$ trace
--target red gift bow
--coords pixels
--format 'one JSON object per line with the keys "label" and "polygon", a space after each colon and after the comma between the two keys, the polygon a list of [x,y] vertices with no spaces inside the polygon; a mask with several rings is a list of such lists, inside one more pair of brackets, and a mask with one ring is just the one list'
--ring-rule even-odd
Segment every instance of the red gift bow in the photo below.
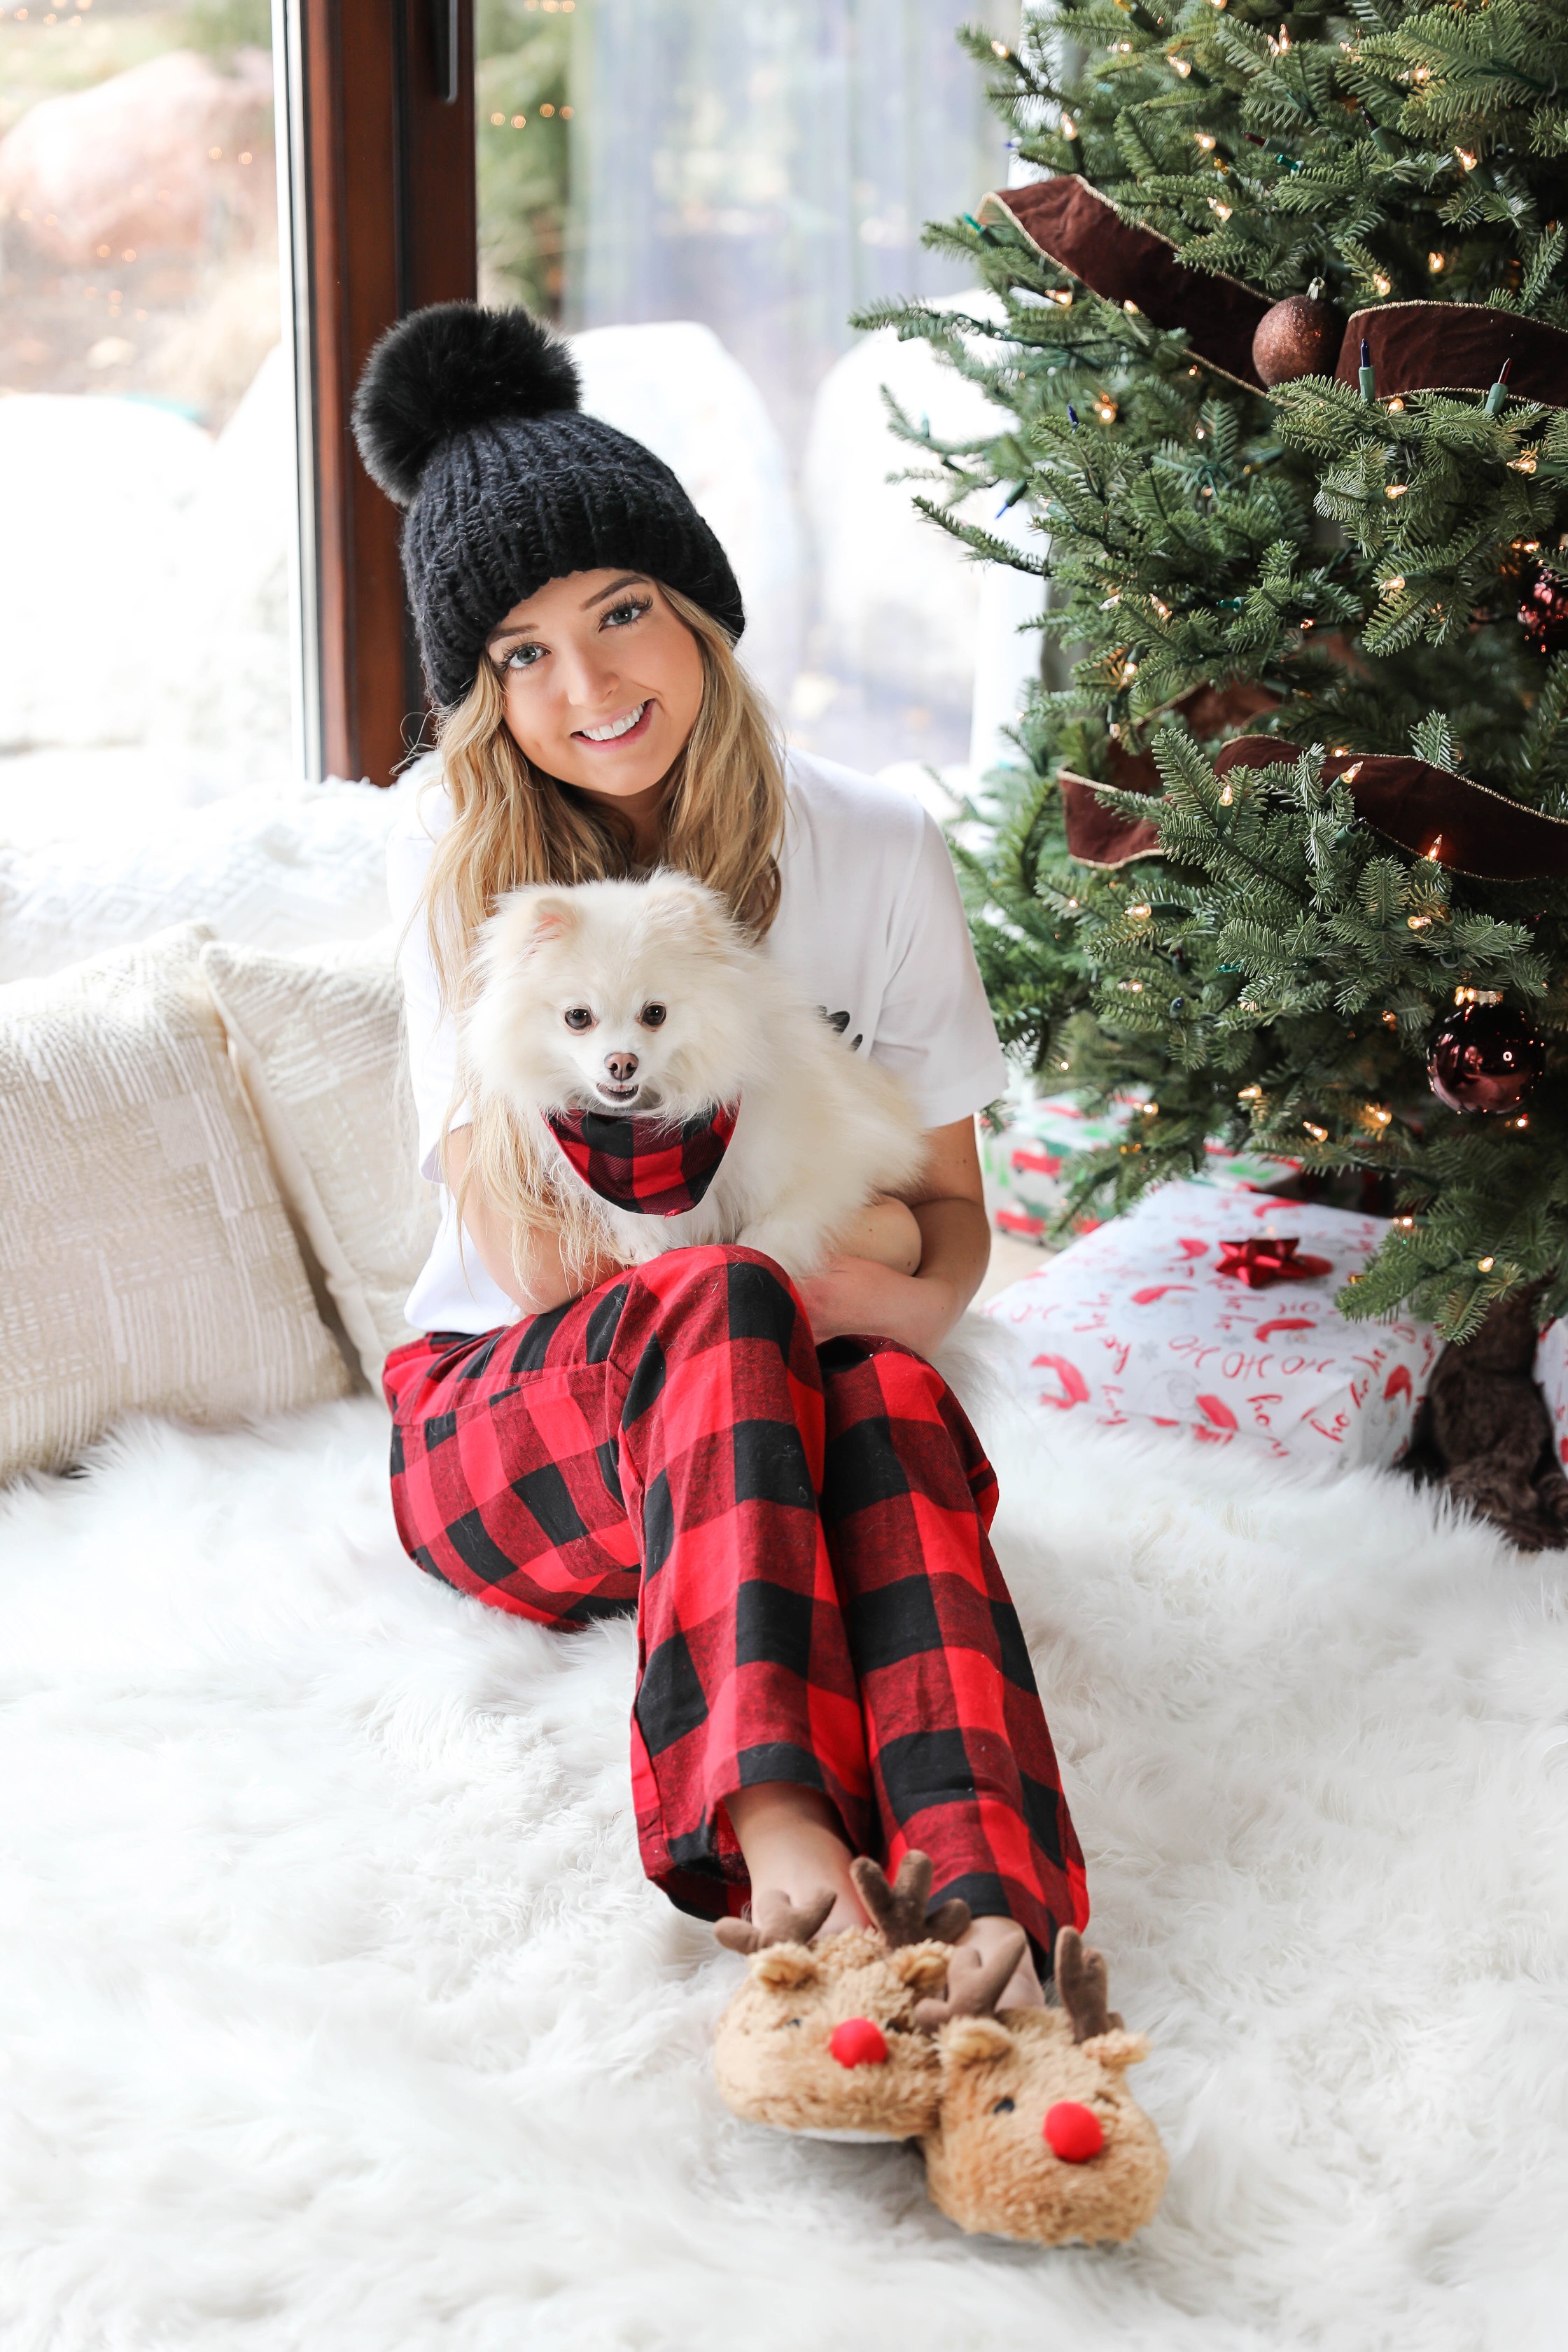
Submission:
{"label": "red gift bow", "polygon": [[1331,1272],[1331,1260],[1312,1255],[1298,1256],[1299,1237],[1256,1236],[1237,1241],[1225,1241],[1220,1244],[1221,1256],[1215,1270],[1218,1275],[1237,1278],[1253,1289],[1266,1288],[1277,1281],[1303,1281]]}

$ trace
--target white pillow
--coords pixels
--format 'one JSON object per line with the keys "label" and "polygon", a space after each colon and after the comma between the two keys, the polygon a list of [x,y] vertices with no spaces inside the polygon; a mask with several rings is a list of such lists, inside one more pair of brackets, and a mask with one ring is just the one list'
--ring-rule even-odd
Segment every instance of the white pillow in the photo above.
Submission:
{"label": "white pillow", "polygon": [[373,1389],[387,1352],[410,1334],[402,1305],[434,1242],[437,1219],[437,1192],[417,1175],[417,1130],[403,1036],[401,990],[390,932],[380,940],[310,957],[289,957],[216,942],[203,950],[201,964],[269,1149],[278,1180],[317,1258],[342,1322]]}
{"label": "white pillow", "polygon": [[371,934],[386,922],[385,839],[407,790],[418,789],[424,770],[392,792],[343,782],[275,791],[256,787],[200,808],[156,808],[129,833],[104,820],[66,842],[30,837],[20,829],[0,844],[0,982],[47,976],[89,955],[150,937],[176,921],[201,920],[215,935],[286,951]]}
{"label": "white pillow", "polygon": [[0,1333],[6,1372],[0,1396],[0,1475],[67,1465],[120,1413],[140,1408],[211,1424],[312,1403],[348,1391],[349,1371],[314,1307],[300,1254],[199,969],[204,929],[193,923],[44,981],[0,987]]}

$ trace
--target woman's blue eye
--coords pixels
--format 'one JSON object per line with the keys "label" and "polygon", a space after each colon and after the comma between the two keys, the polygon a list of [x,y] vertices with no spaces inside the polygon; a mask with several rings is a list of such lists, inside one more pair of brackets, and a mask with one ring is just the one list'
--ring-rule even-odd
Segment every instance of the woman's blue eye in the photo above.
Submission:
{"label": "woman's blue eye", "polygon": [[612,609],[605,616],[605,625],[624,626],[640,617],[650,609],[650,600],[631,600]]}
{"label": "woman's blue eye", "polygon": [[503,658],[502,667],[522,669],[534,666],[537,658],[542,654],[543,648],[534,644],[521,644],[511,648]]}

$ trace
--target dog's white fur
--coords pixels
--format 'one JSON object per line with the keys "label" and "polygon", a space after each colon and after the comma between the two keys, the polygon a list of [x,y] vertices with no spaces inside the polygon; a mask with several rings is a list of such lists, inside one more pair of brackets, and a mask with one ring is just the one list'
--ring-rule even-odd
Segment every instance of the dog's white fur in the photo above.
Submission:
{"label": "dog's white fur", "polygon": [[[464,1025],[464,1056],[478,1118],[499,1113],[516,1127],[514,1161],[577,1254],[595,1244],[630,1264],[691,1244],[740,1243],[767,1254],[797,1279],[816,1270],[851,1218],[875,1196],[902,1190],[918,1175],[925,1148],[906,1091],[890,1073],[850,1050],[800,994],[778,962],[745,935],[713,892],[686,876],[665,871],[649,879],[522,888],[505,898],[480,935],[481,987]],[[658,1116],[675,1124],[739,1101],[736,1130],[702,1202],[674,1218],[621,1211],[590,1191],[561,1151],[542,1116],[552,1108]],[[594,1026],[574,1031],[565,1016],[586,1009]],[[665,1008],[658,1026],[642,1018],[649,1005]]]}

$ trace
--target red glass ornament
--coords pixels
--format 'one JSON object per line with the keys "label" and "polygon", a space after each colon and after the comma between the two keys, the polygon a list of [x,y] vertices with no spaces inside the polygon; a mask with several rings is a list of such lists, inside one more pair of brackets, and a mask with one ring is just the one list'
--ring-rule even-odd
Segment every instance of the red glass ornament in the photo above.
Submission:
{"label": "red glass ornament", "polygon": [[1562,581],[1546,572],[1537,572],[1526,586],[1516,616],[1532,647],[1546,657],[1568,646],[1568,581]]}
{"label": "red glass ornament", "polygon": [[1431,1090],[1447,1108],[1463,1114],[1499,1114],[1515,1111],[1528,1099],[1544,1068],[1545,1042],[1521,1010],[1501,1005],[1473,1003],[1460,1006],[1447,1015],[1430,1042],[1427,1065]]}
{"label": "red glass ornament", "polygon": [[886,2063],[889,2053],[886,2039],[874,2021],[860,2016],[841,2021],[834,2030],[828,2044],[832,2056],[848,2069],[862,2064]]}
{"label": "red glass ornament", "polygon": [[1252,350],[1253,363],[1264,383],[1268,386],[1310,374],[1333,374],[1343,334],[1343,319],[1333,306],[1309,294],[1289,297],[1270,307],[1256,329]]}
{"label": "red glass ornament", "polygon": [[1044,2117],[1043,2135],[1054,2154],[1066,2163],[1084,2163],[1099,2154],[1104,2143],[1103,2128],[1094,2110],[1078,2102],[1064,2101],[1054,2104]]}

